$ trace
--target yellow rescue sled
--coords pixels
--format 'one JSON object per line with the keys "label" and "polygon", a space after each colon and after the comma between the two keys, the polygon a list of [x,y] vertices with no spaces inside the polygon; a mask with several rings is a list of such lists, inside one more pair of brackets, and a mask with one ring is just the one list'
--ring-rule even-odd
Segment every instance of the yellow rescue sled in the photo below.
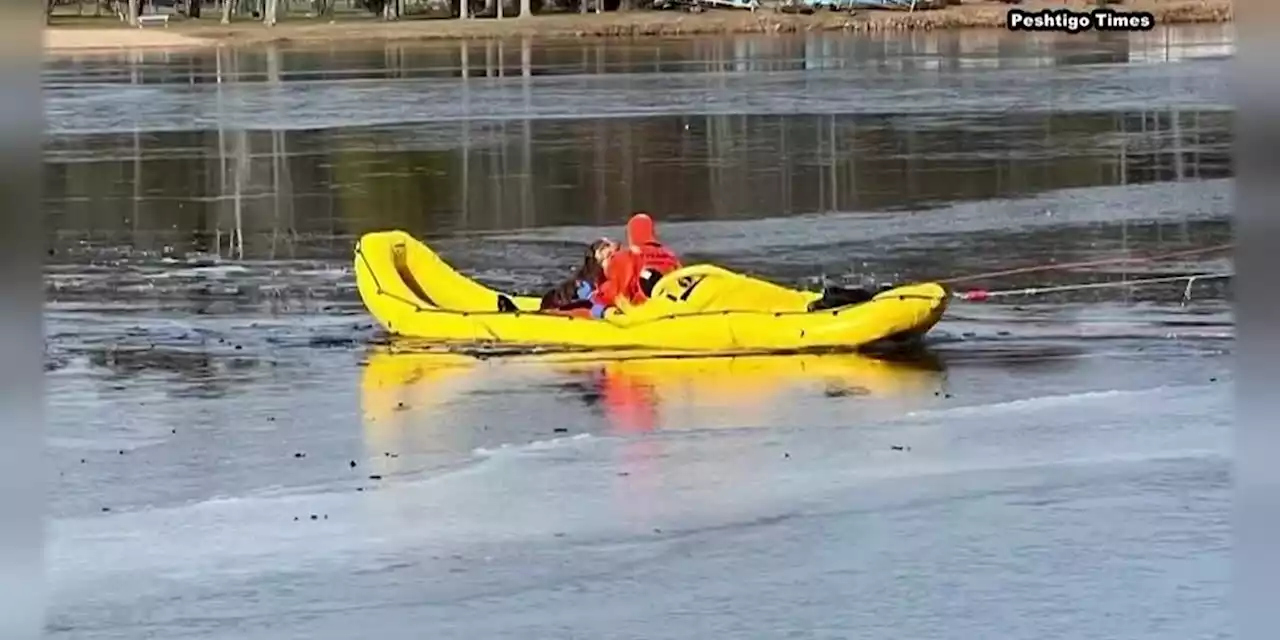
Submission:
{"label": "yellow rescue sled", "polygon": [[691,265],[668,274],[656,284],[649,300],[637,306],[624,305],[601,320],[539,312],[539,298],[510,295],[518,311],[499,312],[498,299],[501,294],[457,272],[425,245],[401,230],[364,234],[355,247],[355,272],[359,293],[370,314],[392,335],[442,343],[489,343],[521,347],[557,347],[591,349],[649,349],[708,354],[853,349],[890,339],[922,336],[940,320],[947,307],[949,292],[938,283],[924,283],[898,287],[879,293],[869,300],[832,309],[809,311],[809,304],[820,297],[818,293],[795,290],[711,265]]}

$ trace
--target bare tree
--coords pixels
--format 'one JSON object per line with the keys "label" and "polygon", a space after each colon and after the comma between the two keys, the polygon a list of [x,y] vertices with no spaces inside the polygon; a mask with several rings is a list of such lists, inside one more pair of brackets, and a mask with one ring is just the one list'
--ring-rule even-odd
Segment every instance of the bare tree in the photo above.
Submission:
{"label": "bare tree", "polygon": [[235,0],[223,0],[221,24],[229,24],[231,21],[232,10],[233,10]]}
{"label": "bare tree", "polygon": [[265,0],[263,11],[263,24],[269,27],[273,26],[277,23],[278,11],[279,7],[278,0]]}
{"label": "bare tree", "polygon": [[519,17],[529,17],[532,13],[531,8],[531,4],[530,0],[520,0]]}
{"label": "bare tree", "polygon": [[140,0],[129,0],[128,5],[128,24],[131,26],[138,27],[138,18],[140,11]]}

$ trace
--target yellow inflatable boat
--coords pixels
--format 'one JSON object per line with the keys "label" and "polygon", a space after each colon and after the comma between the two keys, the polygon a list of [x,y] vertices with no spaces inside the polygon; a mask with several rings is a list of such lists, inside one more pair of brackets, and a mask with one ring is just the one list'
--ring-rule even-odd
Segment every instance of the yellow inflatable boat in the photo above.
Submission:
{"label": "yellow inflatable boat", "polygon": [[808,305],[820,297],[819,293],[799,291],[709,265],[690,265],[669,274],[657,283],[648,302],[634,306],[624,305],[601,320],[539,312],[539,298],[507,295],[518,311],[498,311],[499,293],[457,272],[424,244],[403,231],[382,231],[363,235],[356,245],[354,265],[359,295],[370,313],[391,335],[445,343],[493,343],[510,346],[597,349],[656,349],[681,352],[734,353],[854,349],[885,340],[923,335],[939,321],[947,306],[949,291],[935,283],[914,284],[883,291],[865,302],[811,312]]}

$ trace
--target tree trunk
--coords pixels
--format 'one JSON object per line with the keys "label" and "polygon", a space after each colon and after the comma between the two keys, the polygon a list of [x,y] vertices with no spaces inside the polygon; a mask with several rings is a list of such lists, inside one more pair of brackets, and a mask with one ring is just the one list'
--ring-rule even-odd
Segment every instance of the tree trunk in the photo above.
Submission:
{"label": "tree trunk", "polygon": [[222,0],[223,4],[222,9],[222,14],[220,22],[223,24],[229,24],[231,21],[232,10],[233,10],[235,0]]}
{"label": "tree trunk", "polygon": [[203,0],[188,0],[187,9],[187,16],[192,19],[199,19],[201,15],[202,3]]}
{"label": "tree trunk", "polygon": [[530,0],[520,0],[519,17],[529,17],[532,13]]}
{"label": "tree trunk", "polygon": [[141,10],[140,0],[129,0],[128,5],[128,24],[134,27],[138,27],[138,20]]}
{"label": "tree trunk", "polygon": [[265,0],[263,12],[263,21],[264,25],[270,27],[275,25],[277,21],[278,11],[278,0]]}

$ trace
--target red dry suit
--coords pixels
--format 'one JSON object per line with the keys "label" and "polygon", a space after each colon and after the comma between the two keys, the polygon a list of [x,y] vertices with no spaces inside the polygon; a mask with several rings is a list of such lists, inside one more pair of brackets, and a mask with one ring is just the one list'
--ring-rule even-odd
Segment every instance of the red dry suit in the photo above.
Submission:
{"label": "red dry suit", "polygon": [[678,257],[657,239],[652,218],[644,213],[637,213],[631,217],[627,224],[627,246],[616,253],[610,258],[605,270],[605,278],[592,295],[592,303],[601,306],[615,306],[616,300],[621,297],[634,304],[638,304],[648,299],[646,284],[649,289],[664,275],[682,267]]}

